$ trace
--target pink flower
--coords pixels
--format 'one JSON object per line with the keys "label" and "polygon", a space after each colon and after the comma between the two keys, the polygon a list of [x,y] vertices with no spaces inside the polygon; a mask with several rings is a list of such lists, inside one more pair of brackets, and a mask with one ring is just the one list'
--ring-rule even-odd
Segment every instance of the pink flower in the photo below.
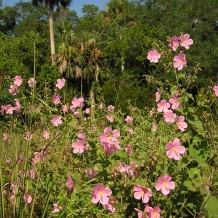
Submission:
{"label": "pink flower", "polygon": [[29,87],[33,88],[34,87],[35,87],[37,82],[36,81],[34,78],[30,78],[28,81]]}
{"label": "pink flower", "polygon": [[91,199],[92,203],[97,204],[99,201],[102,205],[106,205],[109,204],[109,200],[108,195],[109,197],[112,193],[111,189],[104,187],[104,185],[103,184],[99,184],[93,188],[92,193],[92,197]]}
{"label": "pink flower", "polygon": [[62,111],[64,114],[69,112],[67,111],[69,110],[67,105],[62,105]]}
{"label": "pink flower", "polygon": [[129,168],[128,165],[127,167],[125,163],[120,163],[118,167],[118,170],[121,174],[123,172],[127,172]]}
{"label": "pink flower", "polygon": [[181,50],[180,54],[174,57],[174,63],[173,64],[174,68],[177,68],[178,70],[182,70],[184,66],[184,64],[185,66],[187,62],[186,61],[186,56],[185,55]]}
{"label": "pink flower", "polygon": [[41,158],[41,154],[38,152],[34,152],[34,158],[32,158],[32,162],[35,164],[39,162],[40,162]]}
{"label": "pink flower", "polygon": [[45,139],[49,139],[50,138],[50,134],[48,130],[44,130],[43,132],[43,136]]}
{"label": "pink flower", "polygon": [[187,128],[188,125],[185,121],[184,123],[185,117],[184,116],[180,116],[176,118],[176,124],[181,131],[181,132],[185,131],[186,127]]}
{"label": "pink flower", "polygon": [[179,38],[177,36],[173,36],[170,41],[169,46],[169,47],[173,49],[173,51],[176,51],[179,46]]}
{"label": "pink flower", "polygon": [[151,189],[150,188],[146,188],[136,185],[134,185],[134,195],[135,199],[140,200],[141,198],[143,203],[147,203],[149,201],[149,197],[153,196],[152,195]]}
{"label": "pink flower", "polygon": [[52,212],[55,213],[59,213],[62,209],[63,211],[63,207],[58,205],[58,202],[57,202],[53,204],[53,208],[54,208]]}
{"label": "pink flower", "polygon": [[107,108],[108,112],[114,112],[115,108],[113,105],[109,105]]}
{"label": "pink flower", "polygon": [[113,116],[112,116],[108,114],[107,113],[106,117],[109,122],[112,123],[114,122],[114,120]]}
{"label": "pink flower", "polygon": [[10,93],[13,95],[16,95],[18,91],[18,87],[15,85],[10,85],[9,92]]}
{"label": "pink flower", "polygon": [[152,63],[157,63],[158,62],[160,57],[161,57],[161,54],[156,50],[151,50],[153,51],[149,51],[147,57],[147,58],[151,63],[154,62]]}
{"label": "pink flower", "polygon": [[218,85],[215,85],[213,88],[214,91],[216,96],[218,97]]}
{"label": "pink flower", "polygon": [[157,105],[158,109],[156,109],[160,112],[167,112],[168,110],[169,107],[170,109],[170,104],[164,99],[165,100],[161,100]]}
{"label": "pink flower", "polygon": [[157,127],[158,127],[156,123],[155,122],[152,126],[151,132],[152,130],[152,132],[156,132],[157,131]]}
{"label": "pink flower", "polygon": [[137,213],[138,217],[139,218],[145,218],[145,216],[144,216],[142,211],[136,208],[134,208],[136,212],[137,210],[138,215]]}
{"label": "pink flower", "polygon": [[5,106],[4,107],[5,113],[8,114],[13,114],[14,108],[14,106],[13,108],[10,104]]}
{"label": "pink flower", "polygon": [[56,86],[58,89],[62,89],[64,87],[65,83],[65,79],[63,77],[62,79],[58,79],[56,85]]}
{"label": "pink flower", "polygon": [[185,147],[180,145],[180,140],[177,138],[176,137],[173,141],[172,143],[172,141],[168,142],[168,143],[165,148],[167,149],[167,153],[166,151],[167,156],[171,159],[172,158],[176,160],[180,160],[181,158],[181,154],[185,153],[186,149]]}
{"label": "pink flower", "polygon": [[57,126],[61,124],[62,123],[62,119],[61,116],[53,116],[52,121],[51,121],[54,126]]}
{"label": "pink flower", "polygon": [[125,118],[125,122],[129,124],[132,124],[133,120],[134,119],[130,116],[128,116]]}
{"label": "pink flower", "polygon": [[3,134],[3,141],[6,141],[4,142],[8,141],[8,135],[7,134]]}
{"label": "pink flower", "polygon": [[61,101],[61,96],[59,95],[54,95],[52,99],[52,102],[56,105],[58,105]]}
{"label": "pink flower", "polygon": [[160,218],[161,216],[160,215],[160,211],[161,211],[159,207],[157,206],[153,207],[155,208],[149,207],[146,208],[146,213],[148,213],[148,218]]}
{"label": "pink flower", "polygon": [[134,131],[133,128],[131,128],[128,130],[129,134],[131,134],[132,135]]}
{"label": "pink flower", "polygon": [[173,177],[167,176],[161,176],[163,177],[159,177],[157,181],[157,185],[156,183],[155,188],[158,191],[162,190],[161,191],[163,195],[167,195],[171,192],[169,191],[175,189],[175,184],[172,180],[171,182],[172,178]]}
{"label": "pink flower", "polygon": [[193,44],[193,40],[191,38],[190,40],[190,35],[188,34],[186,34],[179,37],[180,42],[180,46],[185,47],[187,49],[189,49],[189,46]]}
{"label": "pink flower", "polygon": [[36,175],[35,169],[31,169],[30,172],[30,178],[33,179],[35,178],[35,173]]}
{"label": "pink flower", "polygon": [[101,102],[98,107],[98,109],[102,110],[104,106],[102,102]]}
{"label": "pink flower", "polygon": [[27,141],[31,141],[33,136],[32,135],[30,132],[26,132],[25,135],[24,139]]}
{"label": "pink flower", "polygon": [[24,202],[27,203],[31,203],[32,201],[32,196],[31,195],[27,195],[25,192],[23,199],[24,197]]}
{"label": "pink flower", "polygon": [[160,89],[157,89],[156,93],[155,94],[156,98],[156,102],[160,102],[159,101],[161,97]]}
{"label": "pink flower", "polygon": [[20,100],[14,99],[15,103],[15,108],[14,106],[15,111],[20,112],[21,110],[21,105],[19,101]]}
{"label": "pink flower", "polygon": [[84,103],[84,98],[82,97],[78,98],[74,98],[71,103],[72,104],[72,108],[83,107]]}
{"label": "pink flower", "polygon": [[67,176],[67,182],[65,183],[66,187],[67,185],[68,191],[71,191],[73,187],[74,183],[69,173]]}
{"label": "pink flower", "polygon": [[110,204],[109,203],[105,205],[102,206],[110,212],[113,213],[115,212],[115,208]]}
{"label": "pink flower", "polygon": [[19,87],[22,83],[23,81],[21,76],[15,76],[14,80],[14,84]]}
{"label": "pink flower", "polygon": [[95,166],[93,170],[91,169],[86,169],[86,171],[85,171],[87,175],[88,175],[90,179],[94,178],[98,173],[98,168],[96,167]]}
{"label": "pink flower", "polygon": [[133,155],[132,154],[132,148],[130,144],[128,144],[125,148],[125,149],[129,156]]}
{"label": "pink flower", "polygon": [[90,114],[91,109],[90,108],[86,108],[85,111],[86,114]]}
{"label": "pink flower", "polygon": [[120,136],[120,132],[117,130],[115,129],[114,131],[111,127],[107,127],[104,129],[104,133],[100,135],[101,144],[102,143],[104,143],[113,144],[118,142],[118,139],[116,139]]}
{"label": "pink flower", "polygon": [[163,114],[165,122],[170,123],[171,123],[175,122],[176,118],[176,114],[172,112],[174,111],[171,110],[169,110]]}
{"label": "pink flower", "polygon": [[172,98],[169,99],[170,104],[172,105],[172,109],[176,109],[180,107],[181,106],[181,102],[180,104],[178,94],[174,94]]}
{"label": "pink flower", "polygon": [[71,144],[71,145],[73,149],[73,153],[77,153],[81,154],[85,152],[84,151],[85,146],[84,145],[81,141],[77,141],[77,142]]}

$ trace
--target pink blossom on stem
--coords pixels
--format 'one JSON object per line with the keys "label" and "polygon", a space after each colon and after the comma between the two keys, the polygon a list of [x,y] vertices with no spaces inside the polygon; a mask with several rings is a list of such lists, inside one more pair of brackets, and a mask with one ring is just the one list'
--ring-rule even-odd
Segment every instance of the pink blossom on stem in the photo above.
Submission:
{"label": "pink blossom on stem", "polygon": [[89,176],[90,179],[93,179],[98,173],[98,168],[96,167],[93,168],[95,169],[86,169],[85,173]]}
{"label": "pink blossom on stem", "polygon": [[105,205],[102,206],[110,212],[113,213],[115,212],[115,208],[110,204],[109,203]]}
{"label": "pink blossom on stem", "polygon": [[172,109],[176,110],[174,109],[176,109],[182,106],[181,105],[181,104],[179,100],[178,94],[177,93],[173,95],[172,98],[169,99],[169,101],[172,106],[171,105]]}
{"label": "pink blossom on stem", "polygon": [[112,123],[114,122],[114,120],[113,116],[112,116],[108,114],[107,113],[106,117],[109,122]]}
{"label": "pink blossom on stem", "polygon": [[2,140],[6,142],[7,140],[8,142],[8,135],[6,133],[2,135],[4,136],[2,138],[4,139]]}
{"label": "pink blossom on stem", "polygon": [[184,116],[180,116],[176,118],[176,123],[177,127],[181,130],[181,132],[185,131],[186,127],[187,128],[188,125],[185,121],[184,123],[185,117]]}
{"label": "pink blossom on stem", "polygon": [[5,112],[7,114],[13,114],[13,111],[16,109],[13,107],[9,104],[9,105],[4,106]]}
{"label": "pink blossom on stem", "polygon": [[218,97],[218,85],[215,85],[213,88],[214,91],[216,96]]}
{"label": "pink blossom on stem", "polygon": [[43,136],[45,139],[49,139],[50,137],[50,132],[48,130],[44,130],[43,132]]}
{"label": "pink blossom on stem", "polygon": [[167,176],[163,176],[159,177],[155,186],[155,189],[158,191],[162,190],[161,191],[163,195],[167,195],[171,192],[169,191],[175,189],[175,184],[172,180],[171,182],[172,178],[173,177]]}
{"label": "pink blossom on stem", "polygon": [[155,92],[156,102],[160,102],[159,101],[161,97],[160,89],[157,89],[156,94]]}
{"label": "pink blossom on stem", "polygon": [[85,142],[87,137],[86,136],[86,135],[79,133],[77,136],[80,141]]}
{"label": "pink blossom on stem", "polygon": [[62,89],[64,87],[65,83],[65,79],[63,78],[61,79],[57,79],[56,86],[58,89]]}
{"label": "pink blossom on stem", "polygon": [[71,191],[73,187],[74,183],[69,173],[67,176],[67,182],[65,183],[66,187],[67,185],[68,191]]}
{"label": "pink blossom on stem", "polygon": [[125,122],[129,124],[132,124],[133,120],[134,119],[130,116],[128,116],[125,118]]}
{"label": "pink blossom on stem", "polygon": [[165,122],[170,123],[171,123],[175,122],[176,118],[176,114],[172,112],[174,111],[171,110],[169,110],[163,114]]}
{"label": "pink blossom on stem", "polygon": [[157,130],[158,125],[155,123],[152,125],[152,127],[151,131],[154,132],[158,131]]}
{"label": "pink blossom on stem", "polygon": [[30,172],[30,178],[33,179],[35,178],[36,173],[35,169],[31,169]]}
{"label": "pink blossom on stem", "polygon": [[136,208],[135,209],[134,207],[135,211],[137,211],[138,215],[137,213],[138,217],[139,218],[145,218],[145,217],[142,211]]}
{"label": "pink blossom on stem", "polygon": [[60,104],[61,102],[61,96],[59,95],[54,95],[52,99],[52,102],[56,105]]}
{"label": "pink blossom on stem", "polygon": [[26,132],[25,135],[24,139],[27,141],[31,141],[33,136],[32,135],[30,132]]}
{"label": "pink blossom on stem", "polygon": [[90,108],[86,108],[85,111],[86,114],[90,114],[91,109]]}
{"label": "pink blossom on stem", "polygon": [[112,112],[110,113],[114,112],[115,108],[113,105],[109,105],[107,108],[108,112]]}
{"label": "pink blossom on stem", "polygon": [[51,121],[54,126],[57,126],[61,124],[62,123],[62,119],[61,116],[53,116],[52,121]]}
{"label": "pink blossom on stem", "polygon": [[161,216],[160,215],[160,211],[161,211],[159,207],[157,206],[153,207],[155,208],[149,207],[147,207],[146,212],[148,214],[148,218],[160,218]]}
{"label": "pink blossom on stem", "polygon": [[37,82],[36,81],[34,78],[30,78],[28,81],[29,87],[34,88],[35,87]]}
{"label": "pink blossom on stem", "polygon": [[150,188],[146,188],[136,185],[134,185],[134,195],[135,199],[140,200],[141,198],[143,203],[147,203],[148,202],[150,197],[152,196],[152,192]]}
{"label": "pink blossom on stem", "polygon": [[24,202],[30,204],[32,201],[32,196],[25,193],[23,199],[24,197]]}
{"label": "pink blossom on stem", "polygon": [[65,113],[63,114],[68,113],[69,108],[68,107],[67,105],[62,105],[62,112]]}
{"label": "pink blossom on stem", "polygon": [[130,144],[128,144],[125,148],[125,149],[129,156],[133,155],[132,154],[132,148]]}
{"label": "pink blossom on stem", "polygon": [[73,149],[73,153],[77,153],[81,154],[85,152],[84,151],[85,146],[84,145],[81,141],[77,141],[77,142],[71,144],[71,145]]}
{"label": "pink blossom on stem", "polygon": [[75,98],[71,101],[72,107],[73,108],[83,107],[84,103],[84,98],[82,97],[78,98]]}
{"label": "pink blossom on stem", "polygon": [[18,87],[15,85],[10,85],[9,89],[9,93],[13,94],[11,95],[16,95],[18,91]]}
{"label": "pink blossom on stem", "polygon": [[34,157],[32,158],[32,162],[35,164],[39,162],[40,162],[41,158],[41,154],[38,152],[34,152]]}
{"label": "pink blossom on stem", "polygon": [[166,151],[167,156],[171,159],[172,158],[176,160],[180,160],[181,158],[181,154],[184,154],[186,150],[187,149],[183,146],[181,146],[180,141],[178,138],[176,138],[172,141],[168,142],[168,143],[165,148],[167,149],[167,153]]}
{"label": "pink blossom on stem", "polygon": [[101,102],[98,107],[99,110],[102,110],[104,106],[102,102]]}
{"label": "pink blossom on stem", "polygon": [[63,207],[58,205],[60,203],[57,202],[53,204],[53,211],[51,212],[55,213],[59,213],[62,209],[63,211]]}
{"label": "pink blossom on stem", "polygon": [[154,62],[152,63],[157,63],[159,60],[161,56],[161,52],[160,54],[157,50],[151,50],[153,51],[149,51],[147,57],[147,58],[151,63]]}
{"label": "pink blossom on stem", "polygon": [[160,112],[167,112],[168,110],[169,107],[170,109],[170,104],[164,99],[165,100],[161,100],[157,105],[158,109],[156,109]]}
{"label": "pink blossom on stem", "polygon": [[177,36],[173,36],[170,41],[169,45],[170,49],[171,47],[173,51],[176,51],[179,46],[179,38]]}
{"label": "pink blossom on stem", "polygon": [[109,201],[108,195],[109,197],[112,193],[111,189],[106,187],[102,184],[99,184],[93,188],[92,193],[92,197],[91,199],[92,203],[97,204],[99,201],[102,205],[106,205],[110,202]]}
{"label": "pink blossom on stem", "polygon": [[14,81],[14,85],[18,86],[18,87],[22,84],[23,80],[21,76],[15,76]]}
{"label": "pink blossom on stem", "polygon": [[15,111],[20,112],[21,110],[21,105],[18,99],[14,99],[15,103],[15,108],[14,106]]}
{"label": "pink blossom on stem", "polygon": [[174,63],[173,64],[174,68],[177,68],[178,70],[182,70],[183,68],[186,64],[187,63],[185,54],[181,51],[180,54],[175,56],[174,59]]}
{"label": "pink blossom on stem", "polygon": [[189,49],[190,45],[194,44],[193,43],[193,41],[194,40],[190,39],[190,35],[188,34],[184,34],[186,35],[181,35],[179,38],[180,42],[180,46],[182,47],[186,47],[184,48]]}

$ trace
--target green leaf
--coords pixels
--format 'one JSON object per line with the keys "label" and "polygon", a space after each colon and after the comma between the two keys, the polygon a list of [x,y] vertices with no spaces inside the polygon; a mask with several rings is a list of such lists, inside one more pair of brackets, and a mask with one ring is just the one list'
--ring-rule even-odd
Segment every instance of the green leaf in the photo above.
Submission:
{"label": "green leaf", "polygon": [[195,192],[196,190],[196,189],[193,185],[191,181],[187,180],[185,180],[183,184],[184,186],[188,188],[188,190]]}
{"label": "green leaf", "polygon": [[210,218],[214,218],[218,217],[218,205],[217,207],[218,203],[218,199],[216,197],[212,196],[213,197],[210,197],[206,205],[206,208]]}

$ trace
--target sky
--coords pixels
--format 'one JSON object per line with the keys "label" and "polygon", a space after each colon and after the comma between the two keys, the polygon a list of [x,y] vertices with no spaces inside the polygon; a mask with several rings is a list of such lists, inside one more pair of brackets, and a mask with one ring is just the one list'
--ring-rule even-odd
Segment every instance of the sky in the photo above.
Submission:
{"label": "sky", "polygon": [[[105,6],[109,0],[73,0],[73,3],[71,4],[70,9],[75,10],[77,12],[78,16],[81,16],[82,14],[81,10],[83,5],[86,4],[93,4],[97,6],[100,10],[104,10],[105,8]],[[20,2],[20,0],[3,0],[3,6],[12,6],[16,4],[14,3]],[[31,0],[21,0],[24,2],[28,1],[31,2]]]}

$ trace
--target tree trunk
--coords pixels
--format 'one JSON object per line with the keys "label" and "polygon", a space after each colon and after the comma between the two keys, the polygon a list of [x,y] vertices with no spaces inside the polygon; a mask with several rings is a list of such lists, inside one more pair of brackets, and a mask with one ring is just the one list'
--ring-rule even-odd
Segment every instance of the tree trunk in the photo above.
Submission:
{"label": "tree trunk", "polygon": [[50,1],[49,6],[49,22],[50,38],[51,54],[51,60],[53,66],[55,63],[55,46],[54,37],[53,22],[53,8],[52,1]]}

